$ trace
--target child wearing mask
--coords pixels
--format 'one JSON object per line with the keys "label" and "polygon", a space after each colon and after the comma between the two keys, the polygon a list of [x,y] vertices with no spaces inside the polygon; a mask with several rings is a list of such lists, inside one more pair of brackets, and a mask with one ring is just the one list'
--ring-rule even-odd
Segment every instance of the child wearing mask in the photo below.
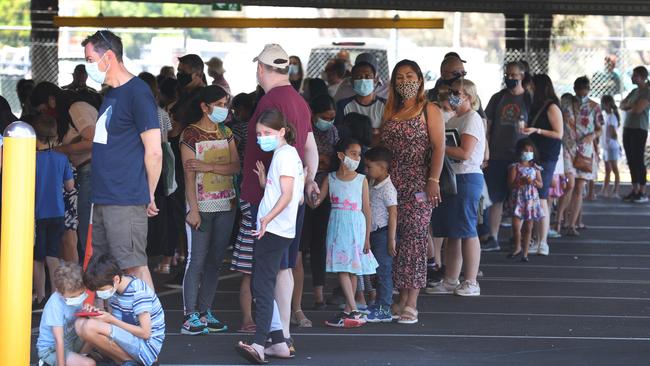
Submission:
{"label": "child wearing mask", "polygon": [[141,365],[150,366],[156,363],[165,337],[165,325],[164,312],[157,296],[153,290],[147,286],[145,282],[133,276],[124,275],[115,258],[108,254],[94,256],[89,263],[86,271],[83,276],[83,282],[88,289],[96,292],[98,298],[109,302],[110,312],[103,311],[88,305],[84,306],[86,310],[99,313],[99,315],[86,319],[81,318],[76,321],[75,326],[78,335],[88,344],[98,350],[101,354],[122,365]]}
{"label": "child wearing mask", "polygon": [[75,313],[81,310],[83,302],[87,297],[82,279],[82,269],[78,264],[66,262],[59,265],[54,272],[53,281],[57,290],[51,296],[44,307],[39,328],[39,334],[36,346],[39,360],[50,366],[64,365],[75,366],[88,366],[95,365],[94,360],[81,354],[88,352],[90,347],[86,347],[75,331]]}

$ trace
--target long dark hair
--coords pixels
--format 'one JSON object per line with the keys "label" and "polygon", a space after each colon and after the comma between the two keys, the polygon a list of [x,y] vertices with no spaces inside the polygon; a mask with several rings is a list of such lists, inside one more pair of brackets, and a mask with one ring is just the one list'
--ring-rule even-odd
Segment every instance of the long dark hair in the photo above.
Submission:
{"label": "long dark hair", "polygon": [[263,112],[258,119],[257,123],[261,124],[267,127],[277,131],[281,130],[283,128],[285,129],[285,133],[284,137],[287,143],[291,145],[295,145],[296,135],[296,131],[293,125],[287,121],[283,114],[278,110],[274,109],[270,109]]}
{"label": "long dark hair", "polygon": [[402,106],[403,102],[401,95],[397,92],[396,87],[397,82],[396,79],[398,70],[402,67],[406,66],[410,68],[414,71],[421,82],[416,99],[416,108],[414,108],[414,116],[409,117],[414,117],[420,114],[427,102],[427,101],[424,91],[424,78],[420,67],[415,61],[404,59],[394,66],[391,76],[389,92],[384,114],[384,120],[389,120],[398,113]]}
{"label": "long dark hair", "polygon": [[607,104],[611,107],[613,113],[616,117],[619,122],[621,122],[620,115],[620,114],[613,97],[610,95],[603,95],[601,99],[601,106],[603,106],[603,111],[604,109],[604,105]]}
{"label": "long dark hair", "polygon": [[554,104],[559,105],[559,100],[557,96],[551,79],[547,74],[537,74],[532,77],[532,82],[535,88],[535,90],[532,103],[531,110],[538,110],[544,107],[546,103],[550,100]]}

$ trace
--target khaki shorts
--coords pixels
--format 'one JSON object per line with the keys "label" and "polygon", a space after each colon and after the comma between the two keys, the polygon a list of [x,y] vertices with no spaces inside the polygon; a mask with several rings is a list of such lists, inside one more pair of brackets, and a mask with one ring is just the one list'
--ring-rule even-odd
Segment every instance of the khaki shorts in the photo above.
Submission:
{"label": "khaki shorts", "polygon": [[108,253],[115,257],[121,269],[125,269],[144,266],[148,265],[146,252],[148,220],[145,205],[131,206],[103,205],[94,205],[93,212],[92,243],[94,257]]}

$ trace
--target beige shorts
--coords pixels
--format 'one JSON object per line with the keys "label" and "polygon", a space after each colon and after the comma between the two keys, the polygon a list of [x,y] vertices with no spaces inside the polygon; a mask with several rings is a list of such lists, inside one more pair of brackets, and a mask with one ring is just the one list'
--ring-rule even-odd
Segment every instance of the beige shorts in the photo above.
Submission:
{"label": "beige shorts", "polygon": [[131,206],[103,205],[94,205],[93,212],[92,242],[93,250],[93,257],[108,253],[115,257],[121,269],[125,269],[144,266],[148,265],[146,252],[148,220],[145,205]]}

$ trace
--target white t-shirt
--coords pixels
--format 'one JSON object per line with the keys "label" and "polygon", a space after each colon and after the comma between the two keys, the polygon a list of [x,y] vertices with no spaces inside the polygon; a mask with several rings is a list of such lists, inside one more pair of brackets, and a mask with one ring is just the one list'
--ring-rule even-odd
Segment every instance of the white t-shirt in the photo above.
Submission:
{"label": "white t-shirt", "polygon": [[370,182],[370,203],[372,216],[371,225],[371,230],[374,231],[388,226],[389,218],[388,207],[397,206],[397,191],[392,182],[389,175],[384,181],[377,184],[374,181]]}
{"label": "white t-shirt", "polygon": [[466,134],[474,137],[478,140],[469,159],[461,162],[452,162],[452,168],[456,174],[466,174],[477,173],[482,174],[481,166],[484,156],[486,140],[485,129],[483,121],[479,114],[475,111],[470,111],[461,116],[452,117],[447,124],[446,128],[451,129],[457,129],[462,139],[462,135]]}
{"label": "white t-shirt", "polygon": [[613,139],[608,137],[608,131],[610,126],[617,130],[619,126],[619,121],[614,113],[608,115],[605,111],[605,120],[604,133],[601,134],[604,136],[604,140],[605,144],[602,146],[612,149],[618,149],[619,145],[617,139]]}
{"label": "white t-shirt", "polygon": [[286,176],[294,178],[292,199],[288,206],[270,222],[267,224],[266,231],[285,238],[295,238],[297,214],[299,204],[303,195],[304,187],[304,175],[302,162],[296,150],[293,146],[287,144],[275,150],[268,172],[266,185],[263,197],[259,207],[257,219],[257,228],[260,229],[260,219],[268,214],[273,208],[281,196],[280,176]]}
{"label": "white t-shirt", "polygon": [[371,125],[373,129],[379,129],[382,124],[385,106],[385,100],[380,98],[376,97],[372,103],[368,105],[363,105],[357,102],[353,97],[348,103],[343,106],[343,116],[344,116],[350,113],[357,113],[368,116],[371,121]]}

